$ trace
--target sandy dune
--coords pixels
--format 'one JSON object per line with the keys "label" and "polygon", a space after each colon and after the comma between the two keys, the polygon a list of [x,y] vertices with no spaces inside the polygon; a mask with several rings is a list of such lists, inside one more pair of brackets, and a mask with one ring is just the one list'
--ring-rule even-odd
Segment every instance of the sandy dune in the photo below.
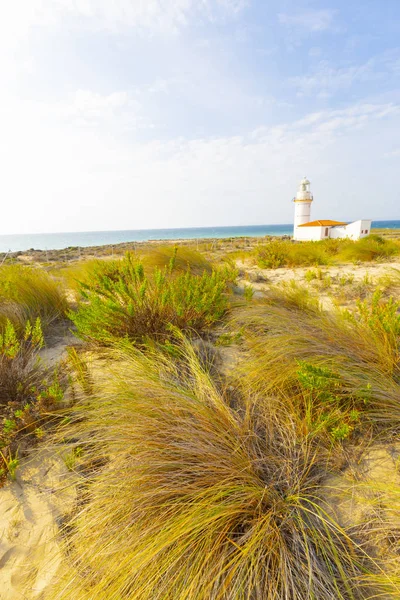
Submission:
{"label": "sandy dune", "polygon": [[61,457],[52,455],[45,450],[36,453],[32,459],[25,460],[23,465],[18,469],[16,481],[8,483],[0,492],[0,600],[43,600],[49,597],[46,592],[49,586],[61,573],[62,553],[55,539],[60,518],[72,508],[75,498],[74,477],[67,470]]}

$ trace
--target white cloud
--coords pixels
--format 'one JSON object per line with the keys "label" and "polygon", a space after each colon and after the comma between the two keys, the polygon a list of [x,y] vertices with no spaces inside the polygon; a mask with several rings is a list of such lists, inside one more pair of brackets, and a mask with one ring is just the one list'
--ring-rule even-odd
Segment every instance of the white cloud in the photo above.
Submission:
{"label": "white cloud", "polygon": [[290,79],[290,83],[297,88],[299,95],[304,95],[306,96],[318,94],[323,95],[319,97],[327,97],[342,90],[350,89],[354,84],[359,83],[374,82],[387,79],[389,73],[398,76],[400,72],[398,68],[400,61],[398,57],[398,52],[395,53],[391,52],[376,56],[364,63],[343,67],[335,67],[326,61],[322,61],[313,69],[309,75],[294,77]]}
{"label": "white cloud", "polygon": [[0,33],[7,41],[16,43],[28,33],[33,27],[55,27],[62,23],[66,23],[70,27],[117,32],[133,28],[154,33],[175,33],[187,24],[193,15],[207,15],[213,19],[219,16],[235,15],[246,6],[246,0],[83,0],[15,0],[5,4],[2,8],[0,27]]}
{"label": "white cloud", "polygon": [[[0,151],[1,172],[0,195],[4,200],[1,227],[2,232],[90,230],[275,222],[291,222],[292,216],[291,199],[299,178],[306,172],[311,177],[318,202],[315,214],[332,218],[350,218],[376,216],[381,209],[376,203],[377,196],[385,198],[386,210],[391,200],[390,188],[392,177],[374,182],[377,161],[383,154],[400,122],[400,107],[393,104],[362,104],[335,111],[320,111],[295,122],[248,132],[242,136],[171,140],[142,143],[118,137],[104,127],[82,128],[78,122],[53,121],[43,120],[43,106],[40,113],[26,105],[16,112],[0,117],[4,145]],[[116,120],[125,118],[118,113],[129,103],[129,94],[122,93],[103,97],[87,92],[77,94],[76,110],[99,117],[111,109]],[[396,165],[394,160],[391,167],[395,178]]]}
{"label": "white cloud", "polygon": [[328,30],[332,28],[336,11],[327,9],[323,9],[319,10],[309,11],[298,13],[278,13],[278,19],[281,24],[305,33],[312,32],[320,32]]}
{"label": "white cloud", "polygon": [[387,158],[396,158],[396,159],[400,157],[400,148],[390,151],[384,153],[384,157]]}
{"label": "white cloud", "polygon": [[55,116],[68,121],[74,121],[81,125],[92,126],[112,125],[116,134],[120,128],[129,129],[135,129],[139,127],[150,126],[150,122],[143,115],[142,108],[136,94],[126,91],[117,91],[110,94],[102,94],[88,90],[78,89],[67,101],[60,103],[48,108],[42,105],[44,110],[53,111]]}
{"label": "white cloud", "polygon": [[114,92],[108,95],[103,95],[86,90],[78,90],[75,94],[73,104],[73,110],[80,114],[92,116],[101,116],[105,114],[113,113],[117,110],[125,106],[128,102],[128,92]]}

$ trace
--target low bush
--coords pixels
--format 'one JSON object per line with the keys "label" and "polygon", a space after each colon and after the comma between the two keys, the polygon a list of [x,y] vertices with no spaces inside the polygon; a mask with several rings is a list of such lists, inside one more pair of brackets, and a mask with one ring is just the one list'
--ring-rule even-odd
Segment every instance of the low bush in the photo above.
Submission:
{"label": "low bush", "polygon": [[337,260],[345,262],[355,262],[359,261],[364,262],[386,259],[400,254],[400,245],[398,242],[388,239],[386,239],[378,235],[373,234],[354,242],[344,240],[337,254]]}
{"label": "low bush", "polygon": [[327,251],[325,243],[315,242],[305,242],[297,243],[281,240],[283,241],[272,241],[264,245],[257,247],[255,251],[256,264],[262,268],[294,267],[297,266],[309,266],[326,265],[331,262],[330,256]]}
{"label": "low bush", "polygon": [[56,320],[65,316],[68,306],[63,289],[53,278],[44,271],[38,268],[18,265],[2,265],[0,269],[0,314],[3,306],[7,317],[16,324],[13,318],[7,313],[11,311],[20,315],[19,321],[25,322],[29,319],[32,323],[39,317],[44,328]]}
{"label": "low bush", "polygon": [[43,337],[40,320],[38,318],[33,326],[28,321],[25,327],[23,336],[18,336],[12,323],[8,320],[0,339],[0,482],[8,471],[12,477],[17,464],[18,444],[22,435],[29,436],[34,439],[40,439],[44,433],[41,427],[43,420],[49,409],[57,404],[63,395],[58,374],[51,374],[49,370],[44,367],[39,358],[39,352],[43,344]]}
{"label": "low bush", "polygon": [[76,311],[69,315],[77,328],[77,334],[86,341],[98,344],[108,344],[116,338],[126,338],[135,342],[143,342],[147,336],[162,341],[170,336],[170,327],[174,326],[183,331],[203,332],[221,319],[228,307],[227,293],[228,289],[229,273],[215,270],[198,275],[187,272],[176,271],[173,256],[168,266],[161,269],[155,268],[153,275],[146,275],[143,264],[135,260],[134,256],[128,253],[122,261],[98,263],[91,276],[90,283],[81,283],[81,291],[83,300]]}
{"label": "low bush", "polygon": [[261,268],[273,268],[328,265],[337,262],[365,262],[386,259],[400,254],[400,244],[395,241],[386,239],[376,235],[371,235],[356,241],[345,239],[331,239],[313,242],[308,241],[296,243],[288,240],[273,240],[256,248],[252,251],[251,256],[257,265]]}
{"label": "low bush", "polygon": [[258,246],[256,250],[256,263],[261,268],[270,268],[274,269],[285,266],[287,265],[289,249],[288,243],[281,241],[272,241],[263,246]]}
{"label": "low bush", "polygon": [[33,327],[28,321],[22,341],[18,337],[14,327],[9,320],[5,326],[4,333],[0,334],[0,406],[12,402],[19,402],[26,399],[32,389],[39,381],[42,376],[42,370],[39,364],[38,357],[38,352],[43,344],[43,336],[41,328],[40,320],[38,319]]}
{"label": "low bush", "polygon": [[90,465],[100,455],[109,459],[104,466],[91,473],[85,484],[85,501],[67,526],[65,537],[71,567],[54,598],[58,600],[69,598],[108,600],[140,599],[145,600],[188,600],[277,600],[294,599],[345,600],[367,598],[367,592],[360,583],[360,577],[368,574],[369,564],[356,542],[324,511],[320,485],[329,465],[329,453],[318,451],[299,431],[294,420],[286,413],[271,413],[266,404],[249,402],[243,398],[236,410],[229,407],[229,399],[219,392],[210,378],[200,367],[193,350],[186,344],[180,356],[187,368],[181,369],[160,354],[144,355],[134,350],[119,356],[113,366],[91,395],[86,395],[75,407],[67,431]]}

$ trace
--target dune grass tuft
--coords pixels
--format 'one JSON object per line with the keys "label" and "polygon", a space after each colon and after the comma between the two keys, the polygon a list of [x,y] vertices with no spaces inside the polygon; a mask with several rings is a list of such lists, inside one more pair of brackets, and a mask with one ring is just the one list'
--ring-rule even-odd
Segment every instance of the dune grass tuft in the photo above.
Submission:
{"label": "dune grass tuft", "polygon": [[329,517],[320,498],[320,483],[330,465],[328,454],[315,448],[310,440],[300,434],[295,421],[284,411],[280,413],[268,411],[268,404],[242,400],[241,406],[230,408],[229,398],[220,393],[200,366],[193,350],[184,342],[179,357],[185,364],[184,370],[160,354],[144,355],[133,349],[113,357],[114,365],[91,395],[86,395],[75,408],[68,431],[89,463],[99,456],[107,459],[105,466],[91,474],[85,488],[85,502],[68,526],[67,545],[72,568],[54,598],[70,598],[108,600],[138,599],[143,600],[286,600],[330,600],[366,598],[366,590],[357,584],[362,574],[368,571],[368,563],[354,540]]}
{"label": "dune grass tuft", "polygon": [[2,319],[3,306],[5,316],[13,321],[15,325],[23,323],[27,320],[34,322],[39,316],[44,329],[54,321],[65,316],[68,306],[64,291],[54,279],[44,271],[38,268],[18,265],[2,265],[0,269],[0,326]]}
{"label": "dune grass tuft", "polygon": [[155,268],[162,269],[167,268],[173,258],[174,264],[174,268],[176,272],[184,271],[196,275],[201,275],[205,272],[211,274],[213,269],[212,264],[199,252],[184,246],[156,246],[148,251],[140,254],[140,258],[146,272],[153,272]]}
{"label": "dune grass tuft", "polygon": [[241,327],[245,332],[248,353],[240,371],[242,385],[267,395],[276,395],[288,403],[288,409],[302,413],[309,432],[322,429],[331,433],[334,438],[342,439],[348,436],[357,426],[362,418],[396,430],[400,421],[400,401],[399,320],[396,305],[392,300],[384,301],[378,293],[371,301],[359,303],[358,313],[353,314],[337,309],[328,313],[318,309],[313,303],[303,306],[300,301],[288,303],[287,292],[275,290],[274,295],[247,308],[237,310],[234,318],[235,328]]}
{"label": "dune grass tuft", "polygon": [[363,262],[367,262],[386,259],[400,254],[400,245],[398,242],[388,239],[386,239],[376,234],[372,234],[355,242],[349,242],[341,244],[338,249],[338,253],[337,257],[339,261],[348,262],[354,262],[358,261]]}

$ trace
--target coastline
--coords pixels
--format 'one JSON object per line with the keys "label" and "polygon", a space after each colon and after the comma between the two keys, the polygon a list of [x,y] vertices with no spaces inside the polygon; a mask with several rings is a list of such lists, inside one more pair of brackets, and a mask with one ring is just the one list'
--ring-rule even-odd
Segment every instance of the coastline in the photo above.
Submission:
{"label": "coastline", "polygon": [[[255,238],[260,240],[272,238],[277,239],[293,235],[293,224],[279,224],[277,225],[269,225],[209,227],[162,229],[107,231],[67,232],[35,234],[16,234],[0,235],[0,256],[4,257],[6,253],[16,256],[22,252],[26,254],[33,251],[50,253],[72,249],[80,250],[104,247],[110,248],[119,247],[123,244],[137,245],[151,243],[180,243],[184,240],[196,244],[206,241],[231,240],[237,240]],[[391,232],[400,234],[400,220],[393,220],[389,221],[372,221],[373,232],[385,235]]]}
{"label": "coastline", "polygon": [[[212,237],[194,238],[154,239],[150,240],[123,242],[112,244],[105,244],[89,246],[69,246],[62,249],[37,249],[21,250],[13,252],[0,252],[0,265],[9,261],[25,263],[48,263],[63,262],[67,263],[77,261],[83,258],[109,258],[122,255],[128,251],[145,251],[157,246],[173,245],[190,246],[195,249],[220,250],[239,250],[250,249],[257,245],[274,240],[289,240],[293,237],[285,234],[283,235],[248,236],[233,236],[216,238]],[[400,229],[374,228],[372,233],[391,239],[400,239]]]}
{"label": "coastline", "polygon": [[25,263],[29,262],[38,263],[51,263],[59,261],[68,262],[76,261],[82,258],[103,258],[123,255],[126,252],[150,249],[156,246],[174,245],[187,246],[191,246],[196,249],[202,248],[206,245],[211,249],[219,247],[223,244],[224,249],[241,249],[252,247],[261,241],[266,242],[272,240],[288,240],[292,237],[288,235],[277,236],[252,237],[202,238],[163,239],[142,241],[122,242],[118,244],[107,244],[96,246],[81,247],[79,246],[72,246],[62,249],[45,250],[37,249],[31,249],[26,251],[6,252],[0,253],[0,265],[7,260],[14,260]]}

